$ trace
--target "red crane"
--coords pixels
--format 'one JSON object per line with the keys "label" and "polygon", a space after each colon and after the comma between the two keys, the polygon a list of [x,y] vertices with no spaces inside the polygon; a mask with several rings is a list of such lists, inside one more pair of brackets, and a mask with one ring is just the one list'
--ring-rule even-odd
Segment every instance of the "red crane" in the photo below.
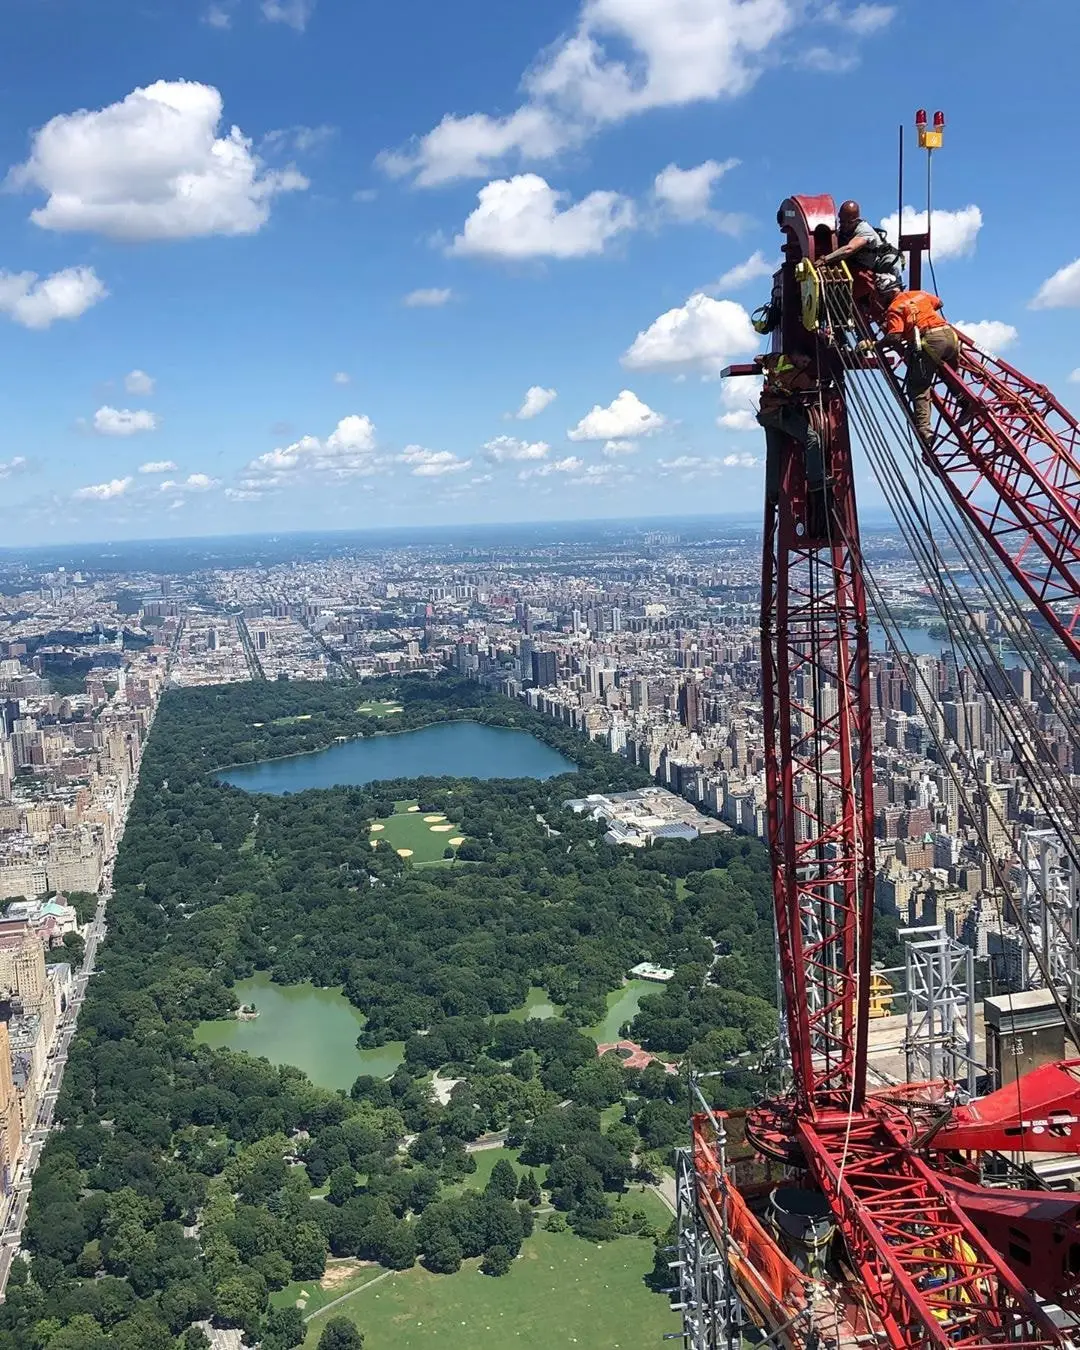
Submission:
{"label": "red crane", "polygon": [[[942,1116],[927,1130],[904,1109],[866,1089],[875,867],[869,631],[847,406],[851,370],[885,360],[860,355],[845,329],[875,335],[875,297],[854,298],[848,270],[812,266],[836,247],[833,199],[792,196],[777,211],[784,240],[773,351],[804,359],[817,378],[817,408],[811,415],[822,442],[828,487],[824,509],[810,498],[805,444],[783,440],[778,488],[766,502],[761,619],[768,832],[792,1086],[789,1094],[746,1113],[745,1135],[763,1160],[783,1166],[800,1190],[820,1195],[840,1239],[824,1288],[795,1266],[763,1221],[764,1182],[737,1186],[723,1156],[723,1120],[706,1111],[694,1117],[694,1160],[697,1209],[726,1258],[730,1279],[753,1318],[788,1345],[875,1340],[896,1347],[1064,1346],[1078,1333],[1050,1314],[1049,1300],[1080,1318],[1080,1202],[1039,1192],[989,1190],[973,1183],[960,1155],[989,1149],[1080,1148],[1080,1063],[1047,1067],[1015,1086]],[[938,435],[924,459],[959,514],[983,540],[1067,650],[1080,659],[1080,427],[1049,391],[964,340],[957,370],[945,370],[934,394]],[[912,273],[918,274],[923,240],[915,240]],[[759,373],[757,365],[729,368],[730,376]]]}

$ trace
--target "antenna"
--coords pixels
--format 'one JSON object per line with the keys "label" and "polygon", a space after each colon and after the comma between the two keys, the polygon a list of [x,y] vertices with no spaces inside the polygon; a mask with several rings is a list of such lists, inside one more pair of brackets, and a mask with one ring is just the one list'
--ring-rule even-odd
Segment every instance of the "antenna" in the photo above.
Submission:
{"label": "antenna", "polygon": [[903,194],[904,138],[902,125],[900,131],[898,245],[901,251],[909,253],[909,285],[911,289],[922,289],[922,258],[924,253],[929,253],[931,245],[931,235],[932,155],[934,150],[942,148],[945,123],[944,113],[938,109],[933,115],[933,123],[931,127],[926,109],[918,109],[915,118],[919,147],[927,151],[926,230],[920,233],[904,234],[902,230]]}

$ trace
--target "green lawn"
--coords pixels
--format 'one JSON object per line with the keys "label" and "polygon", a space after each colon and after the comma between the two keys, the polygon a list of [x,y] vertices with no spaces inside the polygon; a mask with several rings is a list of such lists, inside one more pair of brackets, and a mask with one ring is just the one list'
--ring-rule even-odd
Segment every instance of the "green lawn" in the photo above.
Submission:
{"label": "green lawn", "polygon": [[364,703],[356,709],[358,713],[379,718],[396,715],[403,711],[402,706],[392,701],[378,700]]}
{"label": "green lawn", "polygon": [[[270,1295],[270,1302],[274,1307],[299,1306],[306,1316],[316,1312],[332,1300],[360,1288],[384,1272],[381,1267],[374,1265],[355,1269],[355,1262],[336,1262],[332,1260],[328,1263],[326,1282],[328,1287],[323,1288],[321,1280],[295,1281]],[[335,1268],[339,1273],[346,1269],[350,1272],[345,1279],[335,1277]]]}
{"label": "green lawn", "polygon": [[[583,1350],[635,1350],[660,1343],[662,1336],[680,1331],[679,1319],[670,1310],[665,1296],[652,1293],[643,1282],[653,1263],[653,1242],[630,1237],[599,1245],[586,1243],[568,1232],[554,1234],[538,1228],[507,1276],[496,1279],[479,1274],[479,1261],[468,1261],[456,1276],[435,1276],[418,1267],[394,1275],[333,1309],[331,1316],[349,1316],[365,1336],[365,1350],[546,1350],[577,1345]],[[310,1324],[304,1350],[314,1350],[326,1318],[317,1316]]]}
{"label": "green lawn", "polygon": [[448,1195],[459,1194],[466,1189],[484,1190],[496,1163],[501,1159],[507,1159],[513,1164],[519,1177],[532,1170],[541,1186],[545,1183],[548,1165],[544,1164],[531,1168],[519,1162],[519,1150],[504,1147],[480,1150],[473,1154],[477,1164],[477,1170],[460,1182],[444,1187],[444,1193]]}
{"label": "green lawn", "polygon": [[[408,811],[408,806],[416,806],[415,802],[397,802],[395,816],[373,822],[372,841],[383,841],[396,850],[408,849],[412,852],[408,860],[415,864],[430,864],[443,861],[443,853],[451,839],[461,838],[460,828],[448,818],[433,822],[425,820],[426,813]],[[433,824],[452,828],[432,830]],[[381,825],[383,829],[373,828]]]}

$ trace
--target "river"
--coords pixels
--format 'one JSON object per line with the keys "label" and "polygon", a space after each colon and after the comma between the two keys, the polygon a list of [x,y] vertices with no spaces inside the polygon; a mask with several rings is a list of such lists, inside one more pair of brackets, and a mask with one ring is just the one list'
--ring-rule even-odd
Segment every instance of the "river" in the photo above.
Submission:
{"label": "river", "polygon": [[433,724],[419,730],[354,739],[323,750],[224,770],[219,779],[247,791],[278,795],[315,788],[365,784],[380,780],[429,776],[489,779],[526,777],[545,779],[577,770],[574,763],[527,732],[464,721]]}
{"label": "river", "polygon": [[319,989],[310,984],[288,985],[274,984],[267,973],[262,972],[233,986],[240,1003],[254,1003],[260,1016],[251,1020],[229,1019],[202,1023],[196,1031],[196,1041],[217,1048],[226,1048],[269,1059],[272,1063],[298,1066],[320,1087],[348,1089],[360,1074],[389,1077],[403,1060],[403,1042],[391,1042],[374,1050],[357,1050],[356,1042],[367,1018],[336,989]]}

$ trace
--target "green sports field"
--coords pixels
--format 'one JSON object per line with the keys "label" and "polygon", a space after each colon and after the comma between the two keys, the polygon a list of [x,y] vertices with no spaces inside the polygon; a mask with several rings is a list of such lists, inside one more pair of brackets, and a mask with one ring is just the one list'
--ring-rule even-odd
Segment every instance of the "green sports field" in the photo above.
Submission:
{"label": "green sports field", "polygon": [[385,841],[388,846],[398,851],[409,850],[405,855],[412,864],[428,864],[443,861],[443,854],[452,839],[461,839],[461,833],[457,825],[439,812],[429,813],[440,818],[432,820],[424,819],[427,814],[407,809],[416,806],[416,802],[396,802],[394,816],[373,822],[371,841]]}
{"label": "green sports field", "polygon": [[506,1277],[494,1278],[480,1274],[478,1261],[469,1261],[453,1276],[432,1275],[419,1267],[393,1275],[309,1321],[305,1350],[314,1350],[328,1316],[348,1316],[364,1334],[366,1350],[547,1350],[576,1346],[583,1350],[635,1350],[660,1343],[662,1336],[680,1331],[679,1319],[670,1312],[666,1298],[649,1290],[643,1282],[653,1263],[653,1242],[629,1237],[599,1245],[588,1243],[569,1233],[549,1233],[540,1229],[525,1244],[522,1254]]}
{"label": "green sports field", "polygon": [[357,707],[356,711],[360,714],[381,718],[398,714],[403,711],[402,706],[392,701],[376,700],[363,703]]}

